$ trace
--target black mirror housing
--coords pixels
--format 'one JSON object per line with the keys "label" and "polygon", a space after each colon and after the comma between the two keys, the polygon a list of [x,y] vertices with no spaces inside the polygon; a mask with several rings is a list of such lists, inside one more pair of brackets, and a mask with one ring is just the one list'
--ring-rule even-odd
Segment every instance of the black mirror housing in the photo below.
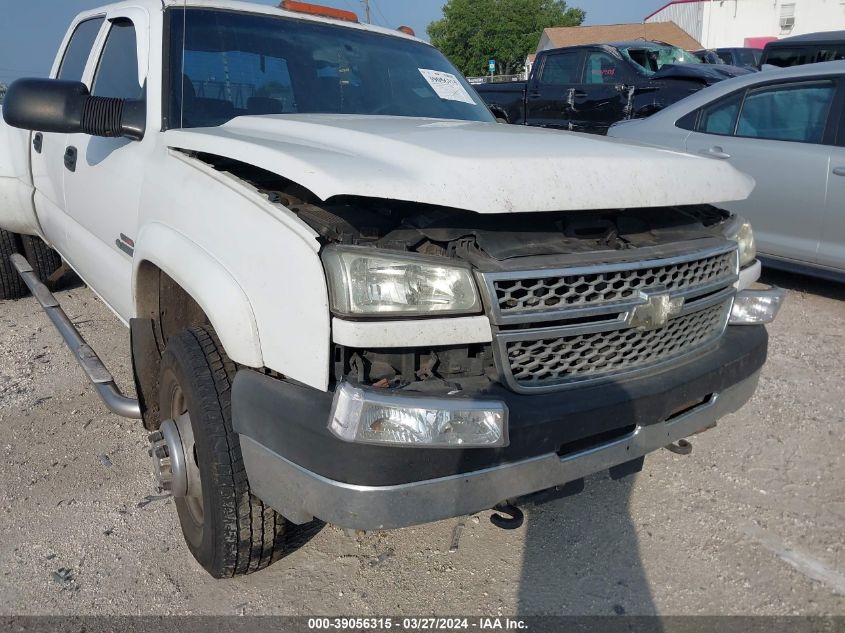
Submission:
{"label": "black mirror housing", "polygon": [[14,82],[9,86],[3,105],[3,114],[5,122],[13,127],[52,133],[74,133],[81,132],[83,111],[85,102],[89,96],[89,91],[83,83],[67,81],[43,79],[21,79]]}
{"label": "black mirror housing", "polygon": [[116,98],[92,97],[84,83],[51,79],[19,79],[9,86],[3,105],[3,116],[6,123],[13,127],[35,131],[70,134],[81,133],[104,137],[125,137],[134,140],[142,140],[146,125],[146,109],[144,100],[128,100]]}

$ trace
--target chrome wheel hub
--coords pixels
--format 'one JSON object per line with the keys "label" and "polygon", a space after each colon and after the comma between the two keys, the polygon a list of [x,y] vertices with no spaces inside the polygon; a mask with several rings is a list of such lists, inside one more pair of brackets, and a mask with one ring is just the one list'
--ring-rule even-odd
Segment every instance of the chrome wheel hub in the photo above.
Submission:
{"label": "chrome wheel hub", "polygon": [[178,498],[195,498],[201,500],[202,496],[200,477],[195,455],[194,438],[189,416],[186,411],[174,419],[164,420],[159,430],[149,435],[151,446],[148,452],[153,462],[153,471],[160,488],[168,491]]}
{"label": "chrome wheel hub", "polygon": [[153,470],[160,488],[172,493],[174,497],[186,497],[188,487],[187,476],[186,457],[178,427],[174,420],[165,420],[159,430],[149,435],[151,446],[148,452],[153,461]]}

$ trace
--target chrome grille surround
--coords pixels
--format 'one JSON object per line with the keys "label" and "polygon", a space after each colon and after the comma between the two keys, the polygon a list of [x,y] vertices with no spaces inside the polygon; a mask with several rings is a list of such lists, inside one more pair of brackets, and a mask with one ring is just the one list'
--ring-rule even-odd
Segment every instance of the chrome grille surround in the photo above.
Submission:
{"label": "chrome grille surround", "polygon": [[[736,243],[713,240],[704,248],[698,248],[679,255],[630,262],[606,263],[530,271],[478,273],[493,328],[496,363],[504,382],[516,392],[529,393],[552,391],[628,377],[679,359],[718,340],[724,332],[732,308],[739,268]],[[655,317],[653,321],[641,318],[645,314]],[[525,291],[512,295],[517,287]]]}

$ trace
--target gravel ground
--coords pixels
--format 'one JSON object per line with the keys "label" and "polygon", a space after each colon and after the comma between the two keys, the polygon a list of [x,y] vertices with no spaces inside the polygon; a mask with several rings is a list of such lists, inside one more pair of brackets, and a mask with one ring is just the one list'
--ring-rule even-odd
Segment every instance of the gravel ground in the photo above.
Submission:
{"label": "gravel ground", "polygon": [[[650,456],[641,475],[616,483],[603,474],[589,478],[585,493],[528,510],[524,527],[507,533],[492,526],[488,513],[400,531],[354,535],[332,527],[323,528],[308,544],[264,572],[238,580],[214,581],[195,563],[184,546],[172,501],[155,492],[146,452],[146,435],[139,423],[107,414],[32,298],[0,306],[0,614],[326,614],[330,615],[439,614],[845,614],[845,461],[842,444],[845,421],[845,287],[798,276],[769,274],[769,280],[789,288],[787,305],[772,329],[771,357],[754,400],[715,430],[693,439],[694,453],[686,458],[662,450]],[[131,384],[127,331],[86,288],[59,293],[67,312],[125,387]],[[450,551],[457,526],[461,525],[457,551]]]}

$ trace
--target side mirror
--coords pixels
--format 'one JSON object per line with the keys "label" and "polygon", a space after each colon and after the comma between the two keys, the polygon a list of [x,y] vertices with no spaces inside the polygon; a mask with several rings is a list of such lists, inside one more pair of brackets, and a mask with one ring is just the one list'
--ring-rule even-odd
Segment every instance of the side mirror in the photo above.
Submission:
{"label": "side mirror", "polygon": [[144,100],[131,100],[91,96],[86,86],[79,82],[48,79],[19,79],[9,86],[3,104],[3,116],[6,123],[13,127],[42,132],[71,134],[80,133],[104,137],[124,137],[134,140],[141,140],[144,136],[146,124],[146,109]]}

